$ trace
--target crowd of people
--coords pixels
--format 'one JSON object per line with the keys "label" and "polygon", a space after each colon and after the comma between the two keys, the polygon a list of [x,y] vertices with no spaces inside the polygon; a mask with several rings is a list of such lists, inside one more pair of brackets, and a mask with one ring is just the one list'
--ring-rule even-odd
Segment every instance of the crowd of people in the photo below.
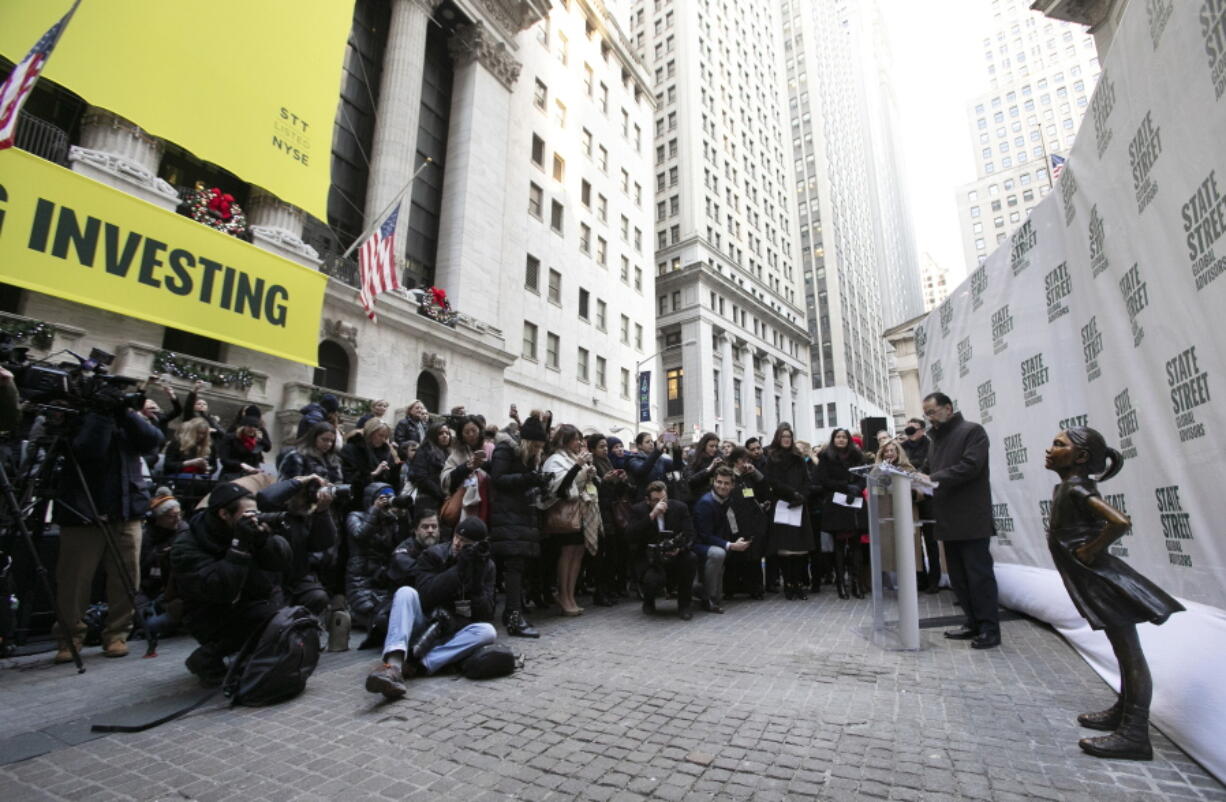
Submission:
{"label": "crowd of people", "polygon": [[[344,425],[336,398],[327,394],[303,408],[293,442],[274,454],[261,410],[247,405],[228,424],[211,414],[198,384],[181,405],[169,388],[167,412],[153,399],[153,381],[143,408],[85,415],[94,447],[82,440],[86,476],[141,591],[137,602],[146,632],[164,636],[181,630],[200,642],[186,666],[207,685],[221,681],[226,661],[271,613],[286,605],[303,605],[332,628],[352,626],[367,632],[363,645],[383,649],[366,688],[392,698],[403,694],[407,677],[435,672],[495,642],[498,611],[507,636],[537,639],[542,615],[582,616],[582,602],[608,607],[632,599],[653,615],[662,601],[685,621],[698,609],[718,615],[735,595],[757,600],[775,592],[797,602],[831,585],[841,599],[864,598],[867,576],[866,477],[856,468],[876,460],[926,472],[932,445],[923,418],[912,419],[897,439],[884,432],[866,449],[859,436],[837,427],[819,448],[799,441],[789,424],[781,424],[767,444],[756,438],[737,444],[708,432],[686,446],[675,432],[637,433],[632,442],[558,421],[541,409],[521,416],[514,404],[501,424],[459,407],[438,415],[413,400],[398,420],[389,417],[390,403],[378,400],[352,427]],[[60,632],[55,662],[68,662],[85,633],[82,617],[102,549],[63,548],[57,568],[60,621],[76,622],[73,632]],[[101,643],[106,656],[123,657],[134,613],[118,582],[111,581]],[[942,570],[932,526],[925,522],[922,589],[936,593]],[[60,506],[61,536],[97,544],[77,505]],[[918,518],[931,517],[922,501]]]}

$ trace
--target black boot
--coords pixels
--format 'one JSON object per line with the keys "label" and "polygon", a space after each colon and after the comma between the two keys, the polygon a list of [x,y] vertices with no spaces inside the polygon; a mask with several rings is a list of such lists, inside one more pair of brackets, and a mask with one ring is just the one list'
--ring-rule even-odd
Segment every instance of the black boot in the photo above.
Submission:
{"label": "black boot", "polygon": [[846,590],[844,576],[840,574],[835,577],[835,585],[838,597],[843,600],[849,599],[849,596]]}
{"label": "black boot", "polygon": [[851,594],[857,599],[864,599],[864,594],[860,586],[859,578],[854,575],[851,579]]}
{"label": "black boot", "polygon": [[1116,703],[1111,707],[1103,711],[1080,714],[1077,718],[1079,725],[1086,728],[1111,732],[1116,730],[1120,725],[1123,712],[1123,706],[1122,699],[1117,699]]}
{"label": "black boot", "polygon": [[517,637],[532,638],[539,638],[539,632],[528,622],[523,617],[522,613],[518,610],[513,610],[506,616],[505,625],[508,635]]}
{"label": "black boot", "polygon": [[1132,704],[1123,709],[1119,727],[1109,735],[1091,738],[1084,738],[1079,741],[1079,747],[1092,756],[1114,759],[1141,760],[1145,761],[1152,760],[1153,754],[1148,731],[1148,711]]}
{"label": "black boot", "polygon": [[443,608],[436,608],[431,615],[431,622],[417,639],[411,644],[409,653],[406,657],[406,664],[410,660],[419,662],[434,648],[444,642],[449,633],[451,617]]}

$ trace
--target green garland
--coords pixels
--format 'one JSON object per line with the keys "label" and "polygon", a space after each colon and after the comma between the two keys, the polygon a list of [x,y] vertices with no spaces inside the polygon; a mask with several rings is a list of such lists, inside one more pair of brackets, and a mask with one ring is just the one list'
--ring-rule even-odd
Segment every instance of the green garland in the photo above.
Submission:
{"label": "green garland", "polygon": [[0,333],[7,334],[18,342],[28,341],[38,348],[46,350],[52,347],[56,330],[46,322],[34,320],[4,319],[0,321]]}
{"label": "green garland", "polygon": [[233,371],[207,369],[183,359],[173,352],[161,350],[154,356],[154,373],[164,373],[193,382],[199,380],[215,385],[226,386],[246,391],[251,388],[255,380],[253,372],[247,367],[240,367]]}
{"label": "green garland", "polygon": [[338,411],[341,415],[359,417],[371,411],[371,401],[363,399],[354,398],[352,404],[346,404],[342,399],[342,397],[337,395],[336,391],[316,387],[311,390],[310,399],[313,402],[319,402],[325,394],[331,394],[339,400]]}
{"label": "green garland", "polygon": [[240,205],[234,201],[233,196],[223,193],[220,189],[200,187],[188,193],[182,202],[188,216],[197,221],[228,234],[240,237],[248,233],[248,222]]}

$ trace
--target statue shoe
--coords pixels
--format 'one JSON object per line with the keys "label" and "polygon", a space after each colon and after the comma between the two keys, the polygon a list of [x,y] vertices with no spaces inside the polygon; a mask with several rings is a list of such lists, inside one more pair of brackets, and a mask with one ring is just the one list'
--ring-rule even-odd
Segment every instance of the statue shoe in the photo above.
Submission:
{"label": "statue shoe", "polygon": [[1122,717],[1122,701],[1117,701],[1111,708],[1101,711],[1081,714],[1076,718],[1079,725],[1086,728],[1111,732],[1119,727]]}
{"label": "statue shoe", "polygon": [[1079,739],[1079,746],[1090,755],[1110,759],[1140,760],[1145,761],[1152,760],[1153,756],[1152,747],[1147,735],[1141,741],[1126,737],[1120,732],[1114,732],[1108,735],[1090,738]]}

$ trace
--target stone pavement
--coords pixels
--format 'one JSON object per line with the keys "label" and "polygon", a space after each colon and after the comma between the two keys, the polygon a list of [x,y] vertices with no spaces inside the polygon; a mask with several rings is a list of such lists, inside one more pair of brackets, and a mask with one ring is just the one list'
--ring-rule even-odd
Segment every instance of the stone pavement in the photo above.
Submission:
{"label": "stone pavement", "polygon": [[[369,651],[325,654],[304,695],[277,707],[228,709],[212,703],[189,716],[144,733],[81,740],[81,718],[155,697],[196,693],[181,663],[193,644],[181,638],[163,642],[158,659],[107,660],[90,648],[86,675],[76,676],[71,666],[50,667],[49,656],[6,661],[0,671],[3,736],[54,740],[59,748],[45,755],[0,767],[0,799],[68,799],[316,800],[321,799],[597,800],[854,799],[935,800],[1226,800],[1226,789],[1155,730],[1153,763],[1096,760],[1080,753],[1075,714],[1111,704],[1112,692],[1055,632],[1027,619],[1003,624],[1004,647],[981,653],[925,629],[926,648],[919,653],[885,652],[858,634],[871,615],[868,601],[841,601],[828,591],[805,602],[731,602],[723,617],[699,612],[688,625],[667,614],[673,603],[661,602],[661,616],[647,620],[634,603],[588,611],[582,618],[535,617],[544,637],[512,644],[527,657],[525,670],[510,678],[477,683],[453,675],[413,680],[407,698],[389,703],[361,689],[374,657]],[[922,616],[953,615],[950,593],[921,599]]]}

